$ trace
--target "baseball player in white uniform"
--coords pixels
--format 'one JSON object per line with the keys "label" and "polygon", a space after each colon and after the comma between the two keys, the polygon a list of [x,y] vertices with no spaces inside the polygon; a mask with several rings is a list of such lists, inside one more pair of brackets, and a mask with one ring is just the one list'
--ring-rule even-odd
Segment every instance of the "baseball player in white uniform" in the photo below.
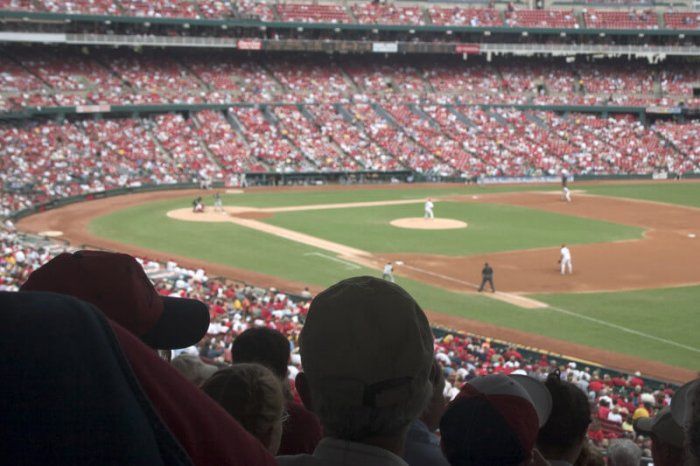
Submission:
{"label": "baseball player in white uniform", "polygon": [[559,261],[561,274],[565,275],[567,269],[569,274],[573,273],[572,261],[571,257],[571,253],[568,247],[563,243],[560,250],[560,257]]}
{"label": "baseball player in white uniform", "polygon": [[393,274],[393,266],[392,262],[387,262],[384,267],[383,271],[382,278],[391,282],[394,283],[395,281]]}
{"label": "baseball player in white uniform", "polygon": [[433,209],[434,205],[431,198],[428,198],[424,206],[424,218],[427,219],[433,219],[434,217]]}
{"label": "baseball player in white uniform", "polygon": [[571,197],[570,190],[569,188],[565,186],[562,191],[562,199],[566,201],[566,202],[570,202],[572,201]]}

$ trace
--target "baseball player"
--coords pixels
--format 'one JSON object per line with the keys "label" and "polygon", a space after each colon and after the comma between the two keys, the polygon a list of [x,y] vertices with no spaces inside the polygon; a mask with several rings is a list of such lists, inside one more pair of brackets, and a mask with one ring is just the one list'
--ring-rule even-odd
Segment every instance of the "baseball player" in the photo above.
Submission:
{"label": "baseball player", "polygon": [[223,212],[223,206],[221,197],[219,192],[216,192],[214,196],[214,207],[216,212]]}
{"label": "baseball player", "polygon": [[570,202],[572,201],[571,197],[570,190],[567,186],[564,186],[562,190],[562,200],[567,201],[565,202]]}
{"label": "baseball player", "polygon": [[385,280],[387,280],[393,283],[395,282],[395,279],[393,275],[393,266],[392,262],[387,262],[384,267],[382,277]]}
{"label": "baseball player", "polygon": [[434,215],[433,210],[434,205],[431,198],[428,198],[424,206],[424,218],[427,219],[434,219]]}
{"label": "baseball player", "polygon": [[568,187],[569,176],[567,170],[563,169],[561,172],[562,199],[562,200],[567,202],[571,202],[571,198],[570,191]]}
{"label": "baseball player", "polygon": [[486,283],[490,283],[489,284],[493,293],[495,293],[495,289],[493,279],[494,272],[491,266],[487,263],[485,263],[482,272],[482,281],[478,291],[481,292],[484,290]]}
{"label": "baseball player", "polygon": [[560,265],[560,270],[562,275],[565,275],[567,269],[569,274],[573,273],[572,261],[571,257],[571,253],[568,247],[563,243],[560,250],[560,258],[558,262]]}
{"label": "baseball player", "polygon": [[204,205],[203,205],[201,196],[199,196],[192,202],[193,210],[194,213],[200,213],[204,212]]}

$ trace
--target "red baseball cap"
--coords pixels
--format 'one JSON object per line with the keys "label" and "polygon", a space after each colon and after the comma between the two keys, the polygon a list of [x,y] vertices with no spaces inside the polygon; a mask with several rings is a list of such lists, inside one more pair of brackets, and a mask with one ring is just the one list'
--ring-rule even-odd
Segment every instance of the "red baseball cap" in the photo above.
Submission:
{"label": "red baseball cap", "polygon": [[32,273],[21,287],[21,291],[47,291],[73,296],[96,306],[109,317],[128,329],[151,347],[161,349],[183,348],[197,343],[206,333],[209,323],[209,313],[206,304],[193,299],[165,297],[158,293],[141,266],[131,255],[99,251],[82,250],[74,253],[62,253]]}
{"label": "red baseball cap", "polygon": [[521,463],[529,458],[535,445],[539,430],[547,421],[551,412],[552,402],[551,396],[545,385],[529,376],[493,374],[475,378],[465,383],[457,397],[451,402],[440,423],[441,441],[444,452],[451,464],[476,465],[512,465]]}

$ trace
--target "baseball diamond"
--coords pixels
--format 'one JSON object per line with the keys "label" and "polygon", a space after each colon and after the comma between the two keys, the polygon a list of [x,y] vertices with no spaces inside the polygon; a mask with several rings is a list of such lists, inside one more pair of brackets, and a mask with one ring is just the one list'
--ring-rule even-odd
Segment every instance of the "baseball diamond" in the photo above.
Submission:
{"label": "baseball diamond", "polygon": [[[316,289],[349,272],[342,265],[307,253],[320,250],[361,267],[360,272],[378,275],[387,261],[396,263],[393,272],[398,282],[417,295],[429,297],[433,319],[471,332],[487,328],[492,336],[541,347],[631,370],[639,355],[667,363],[652,363],[660,376],[684,378],[691,375],[700,350],[684,324],[674,325],[673,318],[659,316],[657,292],[692,296],[700,283],[698,249],[689,234],[700,230],[700,210],[693,205],[700,183],[686,183],[636,186],[595,183],[581,186],[575,203],[562,203],[545,187],[523,191],[517,186],[495,189],[450,185],[335,188],[251,188],[240,194],[223,196],[227,215],[213,212],[213,203],[194,223],[169,216],[199,191],[137,194],[73,205],[23,219],[18,225],[27,231],[61,230],[70,242],[123,250],[152,257],[172,258],[191,266],[204,266],[218,273],[285,289],[297,289],[308,283]],[[436,200],[436,220],[443,214],[469,221],[469,228],[458,230],[394,230],[389,223],[405,212],[419,212],[427,192]],[[476,296],[481,264],[486,260],[494,266],[499,293]],[[569,244],[577,264],[573,275],[562,277],[558,272],[558,247],[563,240]],[[652,186],[662,200],[678,190],[690,190],[689,202],[672,204],[641,199]],[[585,303],[613,299],[620,295],[619,309],[585,309]],[[351,228],[365,229],[368,236],[346,241],[344,232]],[[698,316],[681,308],[664,310],[692,322]],[[560,304],[559,296],[577,296],[575,306]],[[256,245],[255,259],[248,262],[243,251]],[[170,232],[164,240],[157,232],[165,227]],[[621,291],[629,293],[630,304],[626,304]],[[649,292],[648,303],[637,295]],[[528,300],[525,304],[513,300],[518,296]],[[222,250],[209,244],[228,245]],[[664,326],[654,324],[660,317]],[[617,188],[623,197],[614,197]]]}

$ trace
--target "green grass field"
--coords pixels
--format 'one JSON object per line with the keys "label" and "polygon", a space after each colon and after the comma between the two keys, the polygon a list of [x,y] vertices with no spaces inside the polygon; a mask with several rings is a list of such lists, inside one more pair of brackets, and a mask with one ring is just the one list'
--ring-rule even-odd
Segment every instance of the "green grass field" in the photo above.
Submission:
{"label": "green grass field", "polygon": [[[407,279],[400,279],[400,283],[427,309],[637,356],[644,357],[695,370],[700,369],[700,347],[696,335],[700,320],[696,304],[700,298],[700,286],[621,293],[540,295],[536,298],[553,306],[545,309],[526,310],[484,297],[451,292]],[[442,254],[466,254],[557,245],[563,233],[572,244],[640,237],[641,229],[509,206],[447,203],[442,202],[437,205],[440,215],[464,219],[471,224],[467,230],[431,232],[396,229],[385,224],[391,218],[422,215],[422,205],[409,205],[282,213],[264,221],[374,252],[424,252]],[[176,221],[164,216],[167,211],[189,205],[189,199],[177,199],[138,206],[98,218],[91,223],[90,230],[97,235],[163,252],[192,257],[320,286],[327,286],[342,278],[360,274],[378,275],[378,271],[354,267],[331,259],[328,252],[228,223],[200,223]],[[532,189],[543,187],[472,187],[447,185],[439,188],[375,189],[323,192],[257,192],[224,196],[224,204],[257,207],[275,207],[311,204],[409,199],[446,195]],[[658,184],[585,186],[590,193],[700,206],[700,184]]]}

